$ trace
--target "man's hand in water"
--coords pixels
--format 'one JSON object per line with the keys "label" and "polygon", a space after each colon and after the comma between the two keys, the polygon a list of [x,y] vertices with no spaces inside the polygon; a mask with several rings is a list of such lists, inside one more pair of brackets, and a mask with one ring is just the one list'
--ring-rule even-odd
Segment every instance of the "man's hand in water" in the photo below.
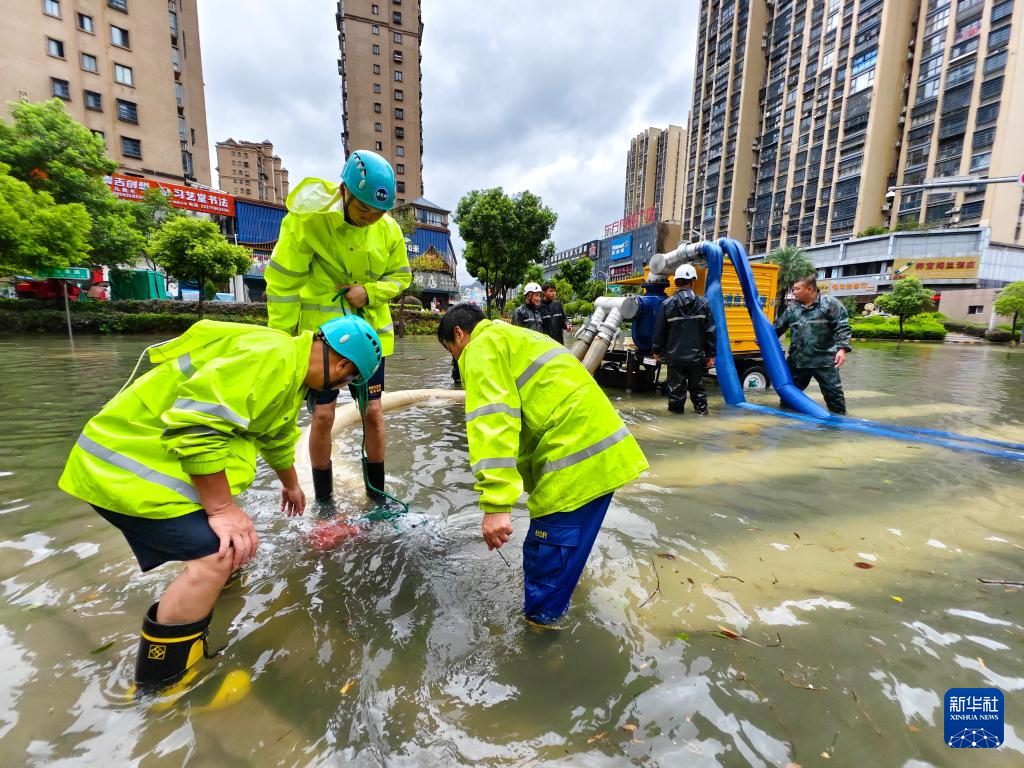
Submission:
{"label": "man's hand in water", "polygon": [[501,547],[504,543],[508,542],[513,532],[510,513],[490,513],[484,515],[482,526],[482,535],[490,550]]}

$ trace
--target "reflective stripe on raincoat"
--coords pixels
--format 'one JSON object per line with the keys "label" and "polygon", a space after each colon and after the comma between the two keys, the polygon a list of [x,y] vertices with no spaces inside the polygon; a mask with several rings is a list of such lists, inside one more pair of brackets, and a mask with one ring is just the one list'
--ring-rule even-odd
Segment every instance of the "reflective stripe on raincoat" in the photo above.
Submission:
{"label": "reflective stripe on raincoat", "polygon": [[248,487],[254,479],[257,451],[275,471],[293,466],[295,445],[300,435],[296,420],[304,394],[313,334],[305,332],[294,338],[283,332],[257,326],[201,320],[182,335],[150,351],[154,368],[112,399],[86,425],[73,448],[59,482],[60,489],[87,502],[122,514],[152,518],[171,518],[194,511],[202,506],[188,475],[207,475],[225,471],[233,496]]}
{"label": "reflective stripe on raincoat", "polygon": [[404,236],[398,224],[388,214],[366,228],[346,223],[338,184],[314,178],[306,178],[287,197],[288,213],[283,220],[279,239],[266,270],[269,326],[292,333],[315,329],[331,318],[357,311],[338,295],[340,285],[360,284],[366,289],[368,301],[360,314],[378,332],[385,357],[392,354],[394,346],[393,325],[388,302],[411,284],[412,279]]}
{"label": "reflective stripe on raincoat", "polygon": [[480,494],[480,507],[486,512],[509,512],[525,489],[529,494],[527,505],[532,517],[574,510],[638,477],[648,466],[645,457],[615,409],[589,373],[569,351],[546,336],[500,322],[480,321],[458,361],[466,393],[466,419],[471,468],[477,479],[475,488]]}

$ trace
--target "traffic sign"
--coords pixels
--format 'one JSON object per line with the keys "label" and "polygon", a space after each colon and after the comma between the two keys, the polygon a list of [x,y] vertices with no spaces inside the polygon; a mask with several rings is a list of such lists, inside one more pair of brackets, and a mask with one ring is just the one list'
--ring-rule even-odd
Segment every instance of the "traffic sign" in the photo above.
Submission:
{"label": "traffic sign", "polygon": [[91,276],[91,272],[88,268],[80,267],[68,267],[70,268],[59,269],[46,272],[40,273],[39,277],[44,278],[51,278],[71,280],[89,280]]}
{"label": "traffic sign", "polygon": [[1024,172],[1022,172],[1018,178],[1018,184],[1023,187],[1024,187]]}

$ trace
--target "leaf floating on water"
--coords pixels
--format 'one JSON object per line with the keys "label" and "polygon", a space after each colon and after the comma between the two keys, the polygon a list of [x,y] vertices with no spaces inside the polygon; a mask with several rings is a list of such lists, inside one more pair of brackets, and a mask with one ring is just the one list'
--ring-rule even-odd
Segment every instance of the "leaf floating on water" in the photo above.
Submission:
{"label": "leaf floating on water", "polygon": [[727,628],[723,626],[719,625],[717,635],[729,639],[737,640],[741,639],[741,635],[733,630]]}
{"label": "leaf floating on water", "polygon": [[890,598],[894,601],[898,603],[902,603],[903,602],[903,598],[899,596],[895,595],[891,595]]}
{"label": "leaf floating on water", "polygon": [[110,641],[94,649],[89,653],[94,654],[99,654],[104,652],[110,649],[114,645],[114,641]]}
{"label": "leaf floating on water", "polygon": [[859,561],[854,563],[855,567],[862,569],[870,569],[875,567],[873,564]]}
{"label": "leaf floating on water", "polygon": [[914,725],[910,724],[909,726],[908,724],[908,730],[913,733],[915,733],[919,732],[919,728]]}
{"label": "leaf floating on water", "polygon": [[820,756],[824,759],[831,759],[831,755],[826,751],[823,751]]}
{"label": "leaf floating on water", "polygon": [[340,688],[340,693],[345,696],[351,688],[356,682],[354,679],[347,682]]}
{"label": "leaf floating on water", "polygon": [[590,744],[595,742],[604,740],[607,736],[607,732],[601,732],[587,738],[587,743]]}
{"label": "leaf floating on water", "polygon": [[664,552],[666,553],[657,553],[657,557],[670,560],[675,560],[676,556],[670,553]]}
{"label": "leaf floating on water", "polygon": [[622,726],[622,730],[627,732],[634,733],[637,729],[637,725],[633,724],[627,724]]}
{"label": "leaf floating on water", "polygon": [[678,632],[675,638],[685,641],[689,639],[688,633],[684,632]]}
{"label": "leaf floating on water", "polygon": [[801,539],[800,535],[796,532],[795,531],[793,535],[799,540]]}
{"label": "leaf floating on water", "polygon": [[688,581],[690,585],[695,585],[695,584],[694,580],[690,577],[687,577],[687,581]]}
{"label": "leaf floating on water", "polygon": [[986,665],[981,657],[977,657],[977,661],[982,669],[986,669]]}

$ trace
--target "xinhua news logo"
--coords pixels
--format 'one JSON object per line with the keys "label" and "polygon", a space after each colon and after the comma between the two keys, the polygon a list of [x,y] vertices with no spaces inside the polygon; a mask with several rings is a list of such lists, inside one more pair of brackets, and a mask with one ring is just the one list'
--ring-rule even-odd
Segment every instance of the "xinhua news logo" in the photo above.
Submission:
{"label": "xinhua news logo", "polygon": [[944,738],[947,745],[952,748],[997,748],[1002,745],[1004,736],[1004,696],[1000,690],[993,688],[954,688],[947,691],[944,697]]}

